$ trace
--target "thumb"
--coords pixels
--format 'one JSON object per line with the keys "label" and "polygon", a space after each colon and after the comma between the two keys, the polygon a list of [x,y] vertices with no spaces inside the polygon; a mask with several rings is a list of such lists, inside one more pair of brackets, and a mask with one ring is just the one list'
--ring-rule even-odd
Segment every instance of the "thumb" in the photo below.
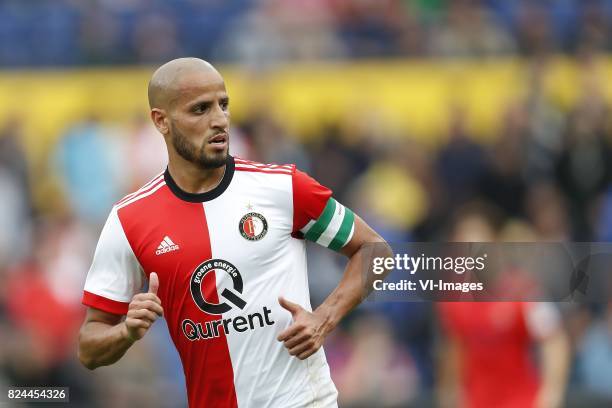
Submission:
{"label": "thumb", "polygon": [[150,293],[157,294],[157,293],[159,286],[159,281],[158,276],[155,272],[151,272],[149,278],[149,286],[148,293]]}
{"label": "thumb", "polygon": [[278,301],[281,306],[282,307],[287,310],[293,315],[294,315],[302,309],[302,307],[298,304],[287,300],[283,297],[282,296],[278,298]]}

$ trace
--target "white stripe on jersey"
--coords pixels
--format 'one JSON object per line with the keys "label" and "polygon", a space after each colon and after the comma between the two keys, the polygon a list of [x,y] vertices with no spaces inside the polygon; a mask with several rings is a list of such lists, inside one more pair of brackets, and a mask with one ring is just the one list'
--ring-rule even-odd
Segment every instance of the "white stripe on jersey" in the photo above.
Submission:
{"label": "white stripe on jersey", "polygon": [[161,178],[163,178],[164,173],[162,172],[144,185],[141,188],[134,192],[127,195],[120,200],[119,203],[121,203],[136,196],[137,195],[153,185],[154,183],[159,182]]}
{"label": "white stripe on jersey", "polygon": [[118,205],[117,208],[118,209],[122,208],[135,202],[143,198],[150,196],[162,187],[166,185],[165,181],[162,181],[151,190],[147,192],[134,197]]}
{"label": "white stripe on jersey", "polygon": [[235,164],[240,165],[248,165],[255,166],[261,168],[272,168],[276,169],[281,168],[289,170],[293,170],[293,166],[288,164],[264,164],[236,158],[235,160]]}
{"label": "white stripe on jersey", "polygon": [[254,165],[239,163],[241,164],[236,163],[235,167],[237,170],[244,169],[250,169],[259,171],[264,172],[280,172],[288,174],[292,174],[292,170],[282,167],[275,168],[263,167],[258,167]]}

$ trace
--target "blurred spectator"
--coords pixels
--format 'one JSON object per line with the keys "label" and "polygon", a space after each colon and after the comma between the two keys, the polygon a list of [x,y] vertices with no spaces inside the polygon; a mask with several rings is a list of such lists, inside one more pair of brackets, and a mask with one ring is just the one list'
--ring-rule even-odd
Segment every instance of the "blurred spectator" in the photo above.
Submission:
{"label": "blurred spectator", "polygon": [[528,135],[526,134],[524,112],[520,109],[510,109],[506,115],[503,129],[495,142],[489,149],[487,157],[487,170],[482,178],[481,186],[484,197],[510,215],[519,216],[523,213],[522,208],[525,195],[526,185],[525,173],[526,167],[525,143]]}
{"label": "blurred spectator", "polygon": [[402,7],[400,2],[393,0],[364,0],[348,1],[337,1],[337,9],[338,33],[348,47],[350,55],[354,57],[382,57],[396,54],[406,43],[402,41],[406,29],[410,30],[409,9]]}
{"label": "blurred spectator", "polygon": [[437,170],[438,176],[441,181],[441,187],[445,195],[446,211],[452,211],[471,199],[475,198],[487,172],[487,162],[484,149],[468,135],[465,125],[465,111],[458,107],[452,107],[450,119],[449,140],[441,149],[437,156]]}
{"label": "blurred spectator", "polygon": [[567,205],[563,196],[556,186],[552,184],[543,182],[532,185],[525,201],[527,216],[537,236],[539,241],[562,242],[568,241],[572,238],[571,226],[569,225]]}
{"label": "blurred spectator", "polygon": [[160,61],[164,61],[181,56],[181,45],[178,37],[175,20],[170,9],[158,12],[152,11],[138,17],[134,27],[133,40],[134,49],[137,56],[137,62],[146,63],[150,63]]}
{"label": "blurred spectator", "polygon": [[606,138],[605,128],[608,111],[596,89],[587,89],[584,98],[571,114],[569,120],[564,149],[557,164],[557,178],[560,186],[567,194],[578,240],[584,240],[592,234],[589,218],[594,212],[593,202],[605,189],[612,177],[612,151]]}
{"label": "blurred spectator", "polygon": [[253,159],[266,163],[293,163],[301,170],[310,173],[311,169],[309,157],[303,147],[287,134],[280,123],[273,118],[269,113],[260,112],[257,114],[251,115],[251,119],[244,126],[251,141],[252,153],[248,156]]}
{"label": "blurred spectator", "polygon": [[4,264],[14,262],[27,255],[30,250],[30,227],[33,211],[31,199],[28,161],[23,150],[22,141],[22,124],[18,118],[11,118],[0,130],[0,190],[2,194],[2,200],[0,200],[0,269]]}
{"label": "blurred spectator", "polygon": [[155,128],[148,118],[138,115],[134,120],[130,128],[127,136],[126,157],[130,158],[132,178],[127,186],[127,191],[135,191],[145,184],[154,177],[165,170],[167,159],[167,154],[165,144],[163,137]]}
{"label": "blurred spectator", "polygon": [[[551,303],[505,302],[451,302],[437,304],[442,328],[442,336],[438,361],[438,398],[441,406],[498,407],[560,407],[565,394],[566,378],[569,361],[569,345],[559,313]],[[500,230],[498,217],[493,209],[469,207],[460,212],[451,230],[450,238],[457,242],[496,242]],[[539,374],[531,355],[531,345],[539,346]]]}
{"label": "blurred spectator", "polygon": [[215,51],[217,57],[233,60],[256,68],[267,67],[283,61],[309,61],[323,59],[334,59],[344,57],[344,48],[337,37],[333,29],[333,18],[325,1],[305,1],[264,0],[259,2],[257,7],[234,23],[230,30],[234,34],[227,37]]}
{"label": "blurred spectator", "polygon": [[87,63],[98,64],[108,64],[114,62],[120,62],[121,57],[118,55],[117,50],[121,45],[121,33],[117,16],[112,14],[110,10],[102,6],[97,2],[92,2],[91,7],[86,7],[82,15],[80,22],[80,45],[83,61]]}
{"label": "blurred spectator", "polygon": [[419,385],[414,366],[410,358],[394,340],[391,329],[382,317],[363,315],[352,321],[350,337],[341,338],[341,333],[335,336],[336,344],[332,343],[329,348],[331,353],[341,352],[334,350],[334,346],[339,347],[343,355],[343,359],[329,360],[334,372],[333,379],[342,392],[339,396],[339,405],[353,408],[374,406],[383,408],[404,406],[416,398]]}
{"label": "blurred spectator", "polygon": [[120,143],[125,141],[108,134],[114,130],[104,126],[93,117],[84,122],[75,124],[60,141],[55,152],[55,164],[64,184],[65,191],[74,210],[79,218],[89,222],[100,223],[105,220],[112,205],[122,196],[124,179],[122,174],[123,148]]}
{"label": "blurred spectator", "polygon": [[353,182],[367,169],[376,151],[369,148],[368,138],[364,135],[355,135],[355,140],[350,144],[341,131],[337,126],[330,126],[326,130],[321,141],[311,143],[309,151],[312,161],[312,176],[331,188],[340,199],[346,199]]}
{"label": "blurred spectator", "polygon": [[527,95],[524,102],[513,108],[509,109],[504,132],[507,137],[516,134],[525,139],[524,153],[525,177],[532,182],[542,180],[548,180],[554,178],[556,164],[563,147],[563,128],[565,119],[562,112],[552,102],[550,96],[545,93],[545,82],[548,65],[542,59],[534,59],[528,68],[528,86]]}
{"label": "blurred spectator", "polygon": [[516,25],[518,36],[519,47],[523,54],[539,58],[543,58],[547,55],[552,52],[555,47],[562,44],[555,44],[553,36],[551,24],[552,16],[551,14],[543,3],[524,1],[517,2],[519,7]]}
{"label": "blurred spectator", "polygon": [[485,8],[479,7],[478,2],[474,0],[457,0],[448,2],[447,14],[439,26],[435,26],[431,34],[431,50],[433,55],[449,57],[481,57],[512,53],[516,47],[513,40],[502,26],[494,24],[489,13]]}
{"label": "blurred spectator", "polygon": [[578,370],[582,385],[588,392],[601,399],[607,401],[606,405],[612,404],[612,389],[609,384],[609,379],[612,378],[612,303],[610,303],[601,318],[595,320],[592,325],[588,328],[578,347]]}
{"label": "blurred spectator", "polygon": [[[55,245],[59,230],[40,225],[35,232],[35,252],[30,257],[14,267],[7,273],[3,284],[6,288],[5,296],[0,307],[6,311],[6,316],[13,331],[3,344],[6,352],[0,359],[0,367],[10,384],[19,384],[23,386],[63,386],[70,385],[71,402],[85,404],[95,404],[96,398],[91,389],[90,381],[79,378],[80,368],[73,357],[78,329],[83,317],[83,310],[75,296],[76,287],[80,286],[83,264],[77,264],[77,270],[48,269],[54,258],[68,255],[74,253],[81,257],[87,256],[89,251],[74,245],[63,249]],[[71,266],[65,263],[53,265],[61,268]],[[67,277],[64,272],[80,274]]]}

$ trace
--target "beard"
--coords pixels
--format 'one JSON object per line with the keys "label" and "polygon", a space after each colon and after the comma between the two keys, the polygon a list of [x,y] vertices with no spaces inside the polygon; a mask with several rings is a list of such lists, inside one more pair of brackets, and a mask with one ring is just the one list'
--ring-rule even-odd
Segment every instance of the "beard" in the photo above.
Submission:
{"label": "beard", "polygon": [[229,154],[229,137],[227,142],[228,147],[224,152],[212,154],[207,154],[205,150],[207,142],[204,142],[200,148],[193,143],[172,125],[171,126],[171,142],[176,152],[185,160],[196,165],[202,169],[207,170],[219,168],[226,164]]}

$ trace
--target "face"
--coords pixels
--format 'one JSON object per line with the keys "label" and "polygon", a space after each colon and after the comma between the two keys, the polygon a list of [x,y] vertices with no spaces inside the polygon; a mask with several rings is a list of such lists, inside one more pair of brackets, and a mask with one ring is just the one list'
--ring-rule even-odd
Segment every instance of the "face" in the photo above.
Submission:
{"label": "face", "polygon": [[183,76],[175,92],[176,97],[170,100],[166,114],[167,132],[163,132],[176,153],[185,160],[203,169],[211,169],[223,166],[226,162],[229,152],[229,126],[230,122],[229,107],[229,101],[223,80],[217,72],[195,72]]}

